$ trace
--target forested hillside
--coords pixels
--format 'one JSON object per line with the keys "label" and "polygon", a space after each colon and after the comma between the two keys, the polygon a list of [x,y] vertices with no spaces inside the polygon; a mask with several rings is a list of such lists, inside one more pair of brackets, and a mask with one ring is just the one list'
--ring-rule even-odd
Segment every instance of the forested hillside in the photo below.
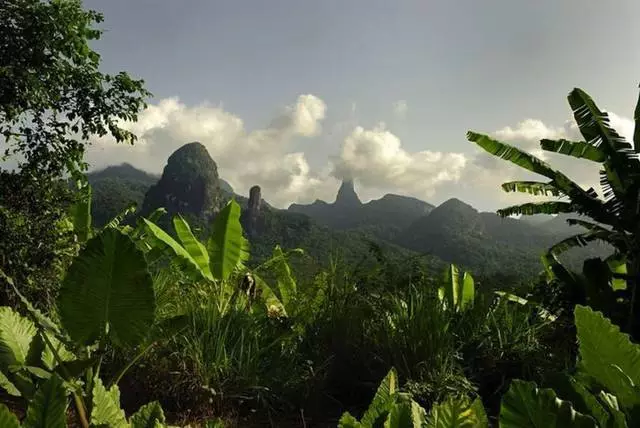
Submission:
{"label": "forested hillside", "polygon": [[[382,123],[371,131],[358,126],[344,140],[340,156],[333,157],[333,177],[345,177],[333,201],[276,208],[323,184],[299,150],[298,139],[320,138],[326,106],[320,98],[306,94],[282,110],[266,129],[246,130],[244,121],[215,104],[200,103],[192,110],[175,96],[156,103],[145,82],[123,71],[110,74],[102,60],[119,52],[101,42],[103,15],[77,0],[4,0],[0,2],[0,334],[0,428],[336,427],[341,428],[629,428],[640,426],[640,99],[628,122],[601,110],[583,89],[573,88],[567,98],[574,123],[554,130],[528,120],[545,136],[534,149],[506,141],[518,133],[509,127],[492,134],[468,131],[467,142],[491,160],[425,146],[411,153]],[[113,34],[126,40],[126,58],[150,59],[155,34],[178,51],[140,68],[156,72],[151,85],[163,90],[161,75],[190,84],[197,67],[183,67],[190,48],[203,60],[220,37],[199,37],[212,29],[232,38],[244,36],[260,49],[254,68],[246,51],[227,45],[216,53],[216,73],[231,69],[243,85],[206,86],[242,91],[234,103],[261,107],[259,92],[270,92],[278,74],[292,67],[287,92],[305,79],[325,74],[314,61],[327,58],[309,47],[325,40],[333,51],[341,46],[315,23],[322,13],[303,14],[305,4],[275,11],[252,3],[250,17],[217,8],[238,32],[229,31],[200,5],[173,2],[167,20],[155,19],[164,2],[144,6],[144,18],[128,18],[139,2],[126,2],[126,14],[109,14],[121,24]],[[480,181],[475,171],[503,163],[539,179],[513,179],[501,185],[502,191],[524,193],[526,202],[485,213],[454,197],[437,206],[413,197],[391,194],[364,203],[357,194],[358,178],[375,189],[411,189],[407,177],[432,187],[454,179]],[[360,32],[370,27],[386,37],[395,20],[419,25],[401,28],[422,44],[423,15],[411,22],[386,3],[380,21],[366,19],[368,8],[355,8],[360,22],[348,18],[349,8],[341,8],[331,34],[355,27],[354,47],[373,52],[383,68],[416,56],[411,49],[387,49],[391,44],[371,44]],[[576,180],[547,162],[547,154],[597,165]],[[294,68],[261,24],[286,28],[279,39],[296,39]],[[487,66],[497,53],[468,69],[465,80],[489,70],[491,92],[506,84]],[[482,121],[495,115],[491,108],[501,97],[466,101]],[[481,39],[474,28],[458,57],[480,57],[472,39]],[[527,83],[548,87],[536,68],[533,81],[524,73],[512,75],[519,88]],[[399,127],[410,112],[407,102],[394,102],[393,115]],[[471,18],[487,28],[504,19],[492,10],[491,23],[482,18],[483,4]],[[576,40],[601,29],[586,24],[570,29]],[[523,34],[499,25],[501,40],[517,39]],[[138,144],[145,161],[129,160],[130,146]],[[219,176],[218,162],[223,162],[235,188]],[[294,10],[296,26],[282,24],[281,16]],[[523,14],[512,19],[523,30],[531,17]],[[446,62],[444,35],[434,51]],[[158,177],[131,165],[155,165]],[[427,133],[442,120],[432,110]],[[124,37],[133,25],[143,41]],[[600,191],[578,184],[599,180]],[[204,18],[190,22],[184,18],[195,11]],[[353,121],[363,108],[351,102]],[[387,80],[385,91],[406,79]],[[616,120],[629,135],[625,137],[611,124]],[[463,37],[468,21],[454,28]],[[589,65],[607,65],[587,55]],[[337,132],[351,120],[328,127]],[[89,160],[109,166],[95,170]],[[247,90],[255,79],[260,91]],[[443,20],[438,36],[451,24]],[[519,63],[530,70],[534,60]],[[330,79],[341,78],[337,66]],[[355,78],[371,86],[359,72]]]}

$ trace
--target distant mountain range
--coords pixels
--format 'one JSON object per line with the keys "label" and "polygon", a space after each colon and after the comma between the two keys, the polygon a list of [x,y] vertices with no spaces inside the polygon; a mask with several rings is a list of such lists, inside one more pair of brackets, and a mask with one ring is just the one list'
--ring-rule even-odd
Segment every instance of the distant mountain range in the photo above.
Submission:
{"label": "distant mountain range", "polygon": [[[476,273],[485,274],[500,273],[530,277],[542,270],[539,258],[545,249],[559,240],[581,231],[577,226],[569,226],[566,221],[569,216],[532,216],[521,219],[501,218],[493,213],[481,212],[462,201],[454,198],[436,206],[412,197],[390,194],[363,204],[355,191],[354,181],[343,181],[332,204],[318,200],[309,205],[293,204],[286,210],[275,209],[262,199],[259,186],[252,190],[253,200],[235,193],[231,186],[217,175],[217,168],[204,147],[198,143],[190,143],[177,150],[169,159],[162,176],[154,176],[125,163],[87,174],[94,193],[93,208],[94,222],[99,225],[110,219],[129,203],[134,202],[146,212],[161,206],[169,207],[171,212],[185,212],[193,222],[205,229],[218,209],[233,196],[243,207],[243,225],[249,236],[254,254],[258,259],[267,257],[276,243],[288,248],[300,247],[322,262],[335,253],[342,253],[353,259],[363,256],[374,242],[393,257],[421,257],[426,264],[435,268],[446,263],[456,263]],[[609,252],[605,247],[592,247],[571,252],[565,259],[576,267],[584,258]]]}

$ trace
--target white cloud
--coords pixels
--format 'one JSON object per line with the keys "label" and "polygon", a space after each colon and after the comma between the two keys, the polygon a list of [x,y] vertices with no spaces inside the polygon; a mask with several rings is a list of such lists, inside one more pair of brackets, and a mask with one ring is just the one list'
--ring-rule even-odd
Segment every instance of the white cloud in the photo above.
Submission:
{"label": "white cloud", "polygon": [[345,138],[340,155],[333,160],[334,166],[333,175],[340,179],[355,179],[361,187],[377,189],[394,189],[403,193],[428,198],[433,194],[437,186],[445,182],[458,180],[466,164],[466,156],[460,153],[451,153],[428,151],[423,151],[411,153],[403,149],[400,139],[385,128],[383,123],[374,128],[367,130],[361,127],[357,127]]}
{"label": "white cloud", "polygon": [[408,111],[408,104],[406,100],[399,100],[393,103],[393,112],[396,118],[398,118],[403,119],[406,115]]}
{"label": "white cloud", "polygon": [[[125,162],[151,172],[160,173],[170,154],[186,142],[198,141],[205,145],[218,165],[220,176],[228,180],[239,193],[247,193],[251,186],[257,184],[262,187],[264,197],[275,206],[286,207],[292,202],[309,203],[316,199],[333,201],[340,179],[355,178],[357,190],[363,200],[380,197],[387,192],[410,195],[436,203],[455,196],[487,210],[533,199],[530,195],[506,194],[499,187],[505,181],[528,179],[544,179],[486,153],[479,148],[471,145],[466,153],[427,150],[411,152],[404,147],[401,140],[381,123],[370,129],[359,126],[352,109],[350,120],[334,121],[329,128],[329,133],[337,136],[342,142],[337,154],[318,169],[312,169],[304,150],[291,148],[293,141],[298,138],[308,139],[308,144],[326,144],[313,138],[321,133],[326,111],[325,102],[313,95],[301,95],[290,105],[286,107],[263,129],[247,130],[242,119],[218,106],[209,105],[187,106],[177,98],[167,98],[149,106],[139,117],[138,122],[125,125],[140,137],[134,146],[118,145],[110,138],[98,138],[88,152],[87,157],[94,169]],[[543,138],[580,140],[581,136],[573,120],[568,120],[561,126],[551,126],[539,120],[528,119],[489,133],[493,136],[541,157],[585,187],[598,188],[598,164],[541,151],[539,141]],[[611,125],[631,141],[634,125],[632,120],[610,113]],[[395,106],[406,112],[406,103],[397,102]],[[323,164],[316,159],[314,165]]]}
{"label": "white cloud", "polygon": [[[507,126],[490,133],[495,138],[524,150],[544,160],[564,173],[585,188],[592,187],[600,193],[599,180],[599,164],[541,150],[539,143],[541,139],[567,139],[577,141],[584,140],[574,120],[567,120],[563,126],[556,127],[550,126],[539,120],[533,119],[526,119],[514,126]],[[550,198],[538,197],[525,194],[503,192],[500,187],[502,183],[515,180],[528,180],[545,181],[546,178],[529,172],[510,163],[486,153],[477,147],[475,154],[470,157],[458,183],[456,191],[463,195],[468,195],[472,198],[479,195],[483,204],[500,207],[535,200],[541,201]],[[633,127],[633,120],[609,113],[611,126],[629,141],[632,141]],[[450,185],[439,189],[444,192],[455,191]],[[444,198],[441,192],[437,195]]]}
{"label": "white cloud", "polygon": [[317,189],[322,187],[310,169],[303,153],[288,153],[288,147],[295,137],[313,137],[321,132],[321,121],[325,118],[326,106],[321,99],[313,95],[301,95],[295,103],[285,108],[283,113],[271,122],[269,127],[252,131],[246,131],[242,119],[220,108],[204,104],[190,108],[175,98],[165,99],[147,108],[139,117],[138,122],[124,125],[139,136],[138,142],[133,146],[116,145],[111,138],[99,138],[88,151],[87,158],[94,169],[123,162],[128,162],[147,171],[159,173],[171,153],[185,143],[199,141],[204,145],[218,165],[220,176],[228,180],[239,193],[246,193],[253,184],[262,186],[264,197],[277,206],[283,206],[294,200],[314,195]]}

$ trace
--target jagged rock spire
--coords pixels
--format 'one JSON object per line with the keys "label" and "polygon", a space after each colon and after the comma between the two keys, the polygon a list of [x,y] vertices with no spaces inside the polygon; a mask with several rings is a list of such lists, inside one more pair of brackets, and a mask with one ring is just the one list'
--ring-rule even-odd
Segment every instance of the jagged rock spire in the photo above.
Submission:
{"label": "jagged rock spire", "polygon": [[353,180],[343,180],[338,192],[335,203],[333,204],[347,207],[356,206],[360,206],[362,203],[359,198],[354,188],[354,184]]}

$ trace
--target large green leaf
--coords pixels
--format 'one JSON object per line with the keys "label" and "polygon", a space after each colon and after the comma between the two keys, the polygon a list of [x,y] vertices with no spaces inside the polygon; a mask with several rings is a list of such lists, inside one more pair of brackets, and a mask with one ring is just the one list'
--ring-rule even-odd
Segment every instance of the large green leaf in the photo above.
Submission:
{"label": "large green leaf", "polygon": [[607,408],[601,404],[597,397],[591,393],[583,383],[566,373],[557,373],[546,377],[547,382],[553,389],[560,399],[571,402],[574,408],[579,412],[592,416],[601,427],[609,427],[614,418]]}
{"label": "large green leaf", "polygon": [[606,157],[605,153],[601,149],[583,141],[577,142],[564,139],[556,140],[542,139],[540,143],[542,149],[548,151],[559,153],[561,154],[589,160],[600,163],[605,161]]}
{"label": "large green leaf", "polygon": [[120,406],[120,393],[117,385],[113,385],[108,391],[104,386],[100,378],[96,377],[94,380],[94,385],[92,393],[92,400],[91,423],[93,425],[111,428],[129,428],[124,412]]}
{"label": "large green leaf", "polygon": [[375,395],[371,403],[361,419],[361,424],[365,427],[379,426],[380,423],[385,420],[395,400],[398,387],[398,382],[396,370],[392,368],[385,377],[379,386]]}
{"label": "large green leaf", "polygon": [[384,428],[424,428],[426,421],[426,411],[418,403],[413,400],[409,394],[403,393],[398,393],[395,404],[392,406],[387,419],[384,424]]}
{"label": "large green leaf", "polygon": [[621,333],[619,327],[613,324],[599,312],[595,312],[590,308],[578,304],[575,309],[575,319],[582,370],[592,377],[609,392],[617,396],[622,406],[628,409],[640,405],[640,396],[633,385],[640,385],[640,346],[631,343],[627,334]]}
{"label": "large green leaf", "polygon": [[501,158],[530,171],[547,177],[553,180],[556,178],[557,172],[551,168],[552,167],[542,160],[513,146],[500,142],[485,135],[470,131],[466,133],[468,140],[475,143],[489,153],[493,155]]}
{"label": "large green leaf", "polygon": [[143,406],[134,414],[131,417],[131,428],[154,428],[158,422],[163,424],[165,421],[165,416],[162,408],[158,401],[154,401]]}
{"label": "large green leaf", "polygon": [[579,88],[574,88],[567,98],[573,111],[575,119],[580,131],[587,143],[599,148],[606,156],[604,168],[605,183],[619,199],[624,199],[627,188],[633,181],[632,176],[640,165],[630,144],[615,130],[610,126],[608,114],[600,110],[588,94]]}
{"label": "large green leaf", "polygon": [[[136,212],[137,206],[135,202],[132,202],[121,211],[106,224],[103,228],[118,228],[123,220],[130,215]],[[133,229],[127,229],[129,231]]]}
{"label": "large green leaf", "polygon": [[211,267],[214,277],[221,280],[226,280],[235,269],[248,259],[249,255],[248,247],[248,242],[242,233],[242,227],[240,221],[241,207],[232,199],[227,205],[216,217],[213,223],[212,232],[207,245],[211,262]]}
{"label": "large green leaf", "polygon": [[5,428],[20,428],[20,423],[18,419],[9,409],[6,405],[0,403],[0,427]]}
{"label": "large green leaf", "polygon": [[532,382],[527,382],[519,380],[513,380],[509,389],[502,399],[499,420],[499,427],[504,428],[520,428],[524,427],[539,428],[572,428],[576,427],[593,428],[597,426],[594,419],[575,410],[569,401],[559,400],[552,389],[540,389]]}
{"label": "large green leaf", "polygon": [[559,196],[563,194],[561,191],[559,191],[553,182],[546,183],[534,181],[513,181],[511,182],[506,182],[501,185],[502,189],[507,192],[516,192],[527,193],[536,196]]}
{"label": "large green leaf", "polygon": [[277,244],[274,249],[273,256],[274,263],[272,268],[276,275],[277,287],[281,302],[282,302],[285,308],[290,309],[290,303],[295,300],[297,291],[297,284],[283,251]]}
{"label": "large green leaf", "polygon": [[[184,263],[188,266],[187,270],[195,272],[199,275],[206,278],[207,274],[201,269],[201,267],[187,250],[167,233],[154,223],[146,219],[143,219],[152,237],[168,248]],[[208,278],[211,278],[210,273]]]}
{"label": "large green leaf", "polygon": [[88,345],[107,334],[116,344],[133,346],[138,344],[147,334],[153,323],[155,308],[155,299],[152,279],[147,269],[147,265],[144,255],[135,245],[129,237],[114,229],[107,229],[89,241],[69,269],[60,291],[58,301],[61,323],[75,342],[79,344]]}
{"label": "large green leaf", "polygon": [[548,214],[571,213],[575,212],[574,205],[568,202],[552,201],[544,201],[546,202],[526,203],[505,208],[498,210],[497,213],[502,217],[508,217],[514,215],[525,215]]}
{"label": "large green leaf", "polygon": [[455,311],[464,310],[468,306],[473,304],[475,297],[475,289],[473,277],[467,272],[461,273],[456,265],[452,264],[445,270],[444,285],[439,290],[439,295],[442,300],[444,298],[448,307]]}
{"label": "large green leaf", "polygon": [[22,396],[21,392],[20,391],[14,384],[10,379],[8,379],[6,375],[1,371],[0,372],[0,388],[4,389],[8,394],[14,396],[18,397]]}
{"label": "large green leaf", "polygon": [[[613,254],[605,260],[610,269],[613,274],[626,275],[628,274],[627,265],[627,258],[619,254]],[[612,278],[612,282],[611,285],[614,290],[622,290],[627,288],[627,280],[620,278]]]}
{"label": "large green leaf", "polygon": [[213,278],[210,267],[209,255],[205,246],[194,236],[188,223],[179,214],[173,218],[173,224],[177,234],[184,248],[195,262],[205,278],[213,281]]}
{"label": "large green leaf", "polygon": [[257,288],[261,291],[261,299],[263,300],[268,311],[272,311],[277,313],[282,316],[288,316],[288,315],[284,306],[278,297],[274,292],[262,278],[256,274],[252,272],[252,276],[256,283]]}
{"label": "large green leaf", "polygon": [[355,417],[348,412],[345,412],[341,417],[338,423],[338,428],[365,428]]}
{"label": "large green leaf", "polygon": [[21,365],[25,363],[29,351],[30,345],[36,333],[36,329],[32,321],[23,317],[9,307],[0,307],[0,370],[12,365]]}
{"label": "large green leaf", "polygon": [[40,387],[36,393],[34,399],[30,402],[23,425],[26,428],[62,428],[66,426],[67,393],[62,380],[58,375],[52,375],[47,382],[44,382]]}
{"label": "large green leaf", "polygon": [[75,233],[78,237],[78,241],[82,243],[86,242],[91,236],[92,219],[91,214],[91,208],[92,190],[90,185],[86,184],[79,193],[80,195],[78,200],[71,206],[70,211]]}
{"label": "large green leaf", "polygon": [[612,232],[605,229],[601,230],[592,230],[584,233],[573,235],[558,242],[549,248],[548,252],[555,255],[559,255],[571,249],[583,247],[589,245],[589,243],[596,241],[601,241],[610,244],[616,243],[612,240]]}
{"label": "large green leaf", "polygon": [[437,404],[433,406],[427,419],[426,428],[489,428],[487,416],[481,401],[479,398],[471,402],[467,399],[450,397],[445,401]]}

